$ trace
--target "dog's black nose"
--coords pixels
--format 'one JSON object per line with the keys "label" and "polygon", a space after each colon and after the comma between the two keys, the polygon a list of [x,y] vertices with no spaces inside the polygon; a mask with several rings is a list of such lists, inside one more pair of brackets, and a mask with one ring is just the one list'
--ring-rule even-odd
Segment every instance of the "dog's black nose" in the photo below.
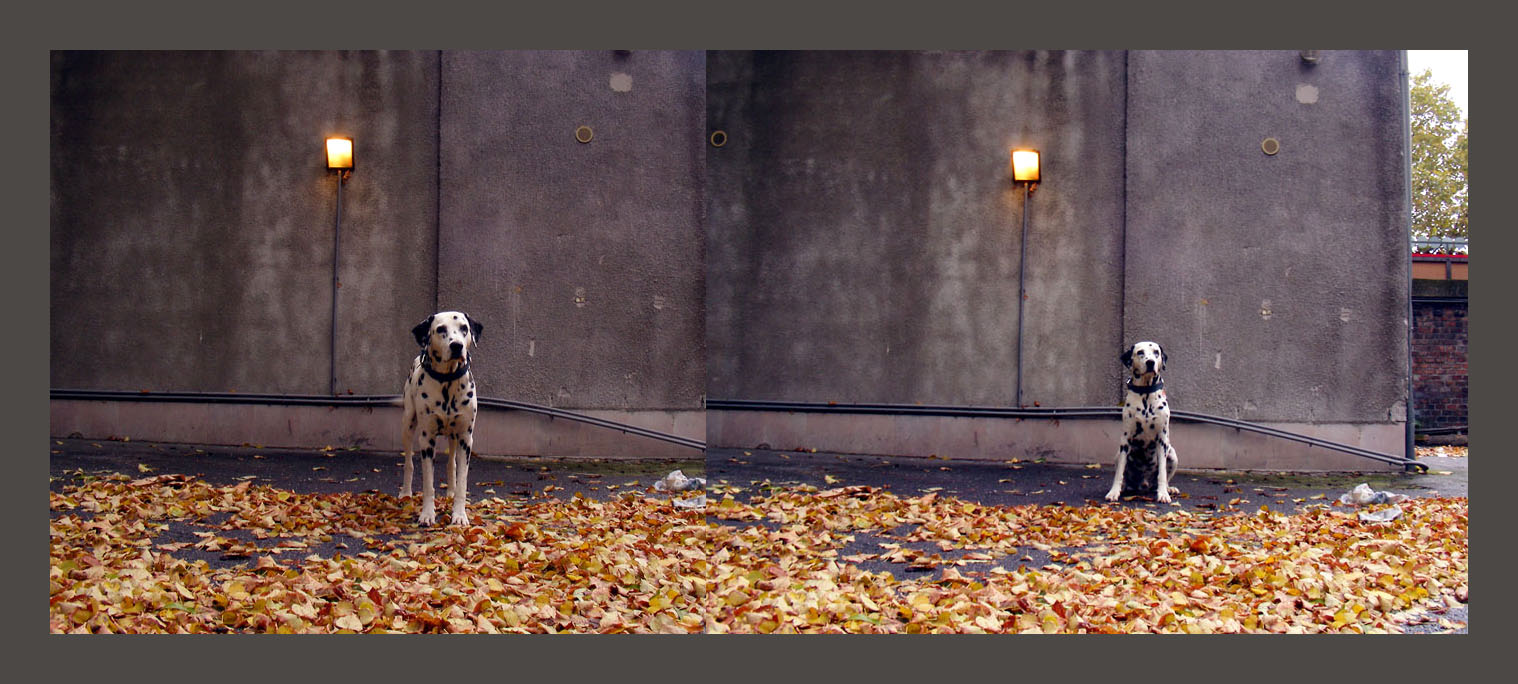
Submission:
{"label": "dog's black nose", "polygon": [[463,344],[458,342],[454,342],[450,344],[450,350],[453,356],[458,357],[461,353],[463,348]]}
{"label": "dog's black nose", "polygon": [[1155,360],[1146,360],[1146,371],[1153,371],[1155,367]]}

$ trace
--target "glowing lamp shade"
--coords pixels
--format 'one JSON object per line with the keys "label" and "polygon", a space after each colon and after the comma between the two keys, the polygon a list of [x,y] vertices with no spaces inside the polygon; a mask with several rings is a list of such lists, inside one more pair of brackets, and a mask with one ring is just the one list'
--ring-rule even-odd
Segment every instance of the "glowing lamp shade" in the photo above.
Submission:
{"label": "glowing lamp shade", "polygon": [[353,142],[351,138],[339,137],[334,137],[326,139],[327,161],[327,168],[333,170],[350,170],[354,168],[353,149]]}
{"label": "glowing lamp shade", "polygon": [[1013,168],[1013,182],[1021,182],[1036,183],[1040,181],[1040,165],[1039,152],[1035,150],[1011,150],[1011,160]]}

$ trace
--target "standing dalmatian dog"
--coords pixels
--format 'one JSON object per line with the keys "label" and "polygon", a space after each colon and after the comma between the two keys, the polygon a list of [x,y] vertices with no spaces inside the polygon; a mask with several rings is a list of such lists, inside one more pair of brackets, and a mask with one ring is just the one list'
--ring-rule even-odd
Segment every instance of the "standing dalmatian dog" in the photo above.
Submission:
{"label": "standing dalmatian dog", "polygon": [[411,373],[403,391],[403,479],[399,496],[408,498],[412,492],[412,452],[420,437],[422,466],[422,506],[418,519],[419,525],[435,524],[433,466],[438,439],[449,439],[448,485],[452,500],[451,524],[468,525],[465,511],[469,461],[473,446],[473,432],[478,404],[475,384],[469,368],[472,351],[482,329],[479,323],[462,312],[445,311],[430,316],[411,331],[422,350],[413,362]]}
{"label": "standing dalmatian dog", "polygon": [[[1119,446],[1113,483],[1105,497],[1109,501],[1118,501],[1123,490],[1153,487],[1157,501],[1167,503],[1178,490],[1168,484],[1178,465],[1178,457],[1170,442],[1168,431],[1170,412],[1160,373],[1165,367],[1165,355],[1160,345],[1152,341],[1137,342],[1120,356],[1120,360],[1129,370],[1131,377],[1127,383],[1122,415],[1124,434]],[[1130,477],[1125,483],[1125,474]]]}

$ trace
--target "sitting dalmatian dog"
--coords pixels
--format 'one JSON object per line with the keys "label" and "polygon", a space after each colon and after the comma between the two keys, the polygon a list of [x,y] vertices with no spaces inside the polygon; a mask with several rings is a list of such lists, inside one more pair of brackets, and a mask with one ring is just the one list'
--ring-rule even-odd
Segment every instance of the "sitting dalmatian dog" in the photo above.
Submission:
{"label": "sitting dalmatian dog", "polygon": [[1178,465],[1178,457],[1171,444],[1168,430],[1170,411],[1160,373],[1165,367],[1165,355],[1160,345],[1150,341],[1137,342],[1120,356],[1120,360],[1129,370],[1131,377],[1127,383],[1122,415],[1124,433],[1118,449],[1113,483],[1105,497],[1107,501],[1117,501],[1124,490],[1142,491],[1152,488],[1158,502],[1169,503],[1173,494],[1179,491],[1168,484]]}
{"label": "sitting dalmatian dog", "polygon": [[433,462],[439,438],[449,440],[448,485],[452,500],[451,524],[467,526],[466,503],[469,459],[473,449],[473,433],[478,404],[475,384],[469,367],[472,351],[481,331],[481,325],[465,314],[455,311],[445,311],[430,316],[411,331],[422,350],[413,362],[411,373],[403,392],[403,480],[399,496],[408,498],[412,492],[412,453],[420,438],[422,466],[422,506],[418,519],[419,525],[435,524]]}

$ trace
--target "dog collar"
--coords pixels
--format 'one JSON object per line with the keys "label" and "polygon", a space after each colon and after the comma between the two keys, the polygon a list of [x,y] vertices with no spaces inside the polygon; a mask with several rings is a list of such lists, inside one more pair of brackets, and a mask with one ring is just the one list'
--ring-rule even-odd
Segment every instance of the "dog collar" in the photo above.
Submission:
{"label": "dog collar", "polygon": [[430,362],[424,354],[421,366],[428,376],[439,382],[445,383],[453,381],[458,379],[468,372],[469,368],[467,360],[463,361],[457,369],[450,373],[440,373],[432,368]]}
{"label": "dog collar", "polygon": [[1154,382],[1147,386],[1135,386],[1131,380],[1127,383],[1127,389],[1132,392],[1142,395],[1151,394],[1164,388],[1163,380],[1157,376]]}

